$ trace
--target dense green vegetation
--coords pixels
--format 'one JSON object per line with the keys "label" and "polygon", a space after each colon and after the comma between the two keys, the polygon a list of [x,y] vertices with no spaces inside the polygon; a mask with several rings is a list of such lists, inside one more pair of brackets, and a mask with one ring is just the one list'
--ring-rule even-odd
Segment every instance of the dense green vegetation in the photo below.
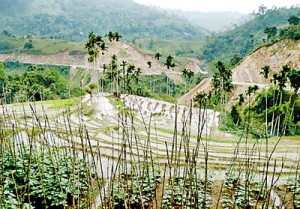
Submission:
{"label": "dense green vegetation", "polygon": [[[289,135],[300,135],[300,100],[298,91],[300,86],[299,82],[300,78],[300,73],[299,69],[294,69],[284,66],[281,71],[272,75],[271,82],[272,80],[271,88],[258,92],[258,86],[252,86],[248,87],[247,92],[244,94],[239,95],[239,101],[231,107],[229,116],[223,124],[225,129],[230,130],[241,131],[248,126],[249,130],[255,137]],[[270,75],[270,66],[266,66],[261,70],[267,80]],[[291,90],[286,89],[287,85],[290,85]]]}
{"label": "dense green vegetation", "polygon": [[[69,153],[65,153],[61,151],[50,148],[50,150],[38,150],[31,147],[23,142],[19,141],[17,147],[11,150],[8,143],[1,143],[3,147],[1,154],[0,168],[0,180],[1,184],[0,191],[0,207],[13,209],[18,208],[51,208],[56,209],[68,207],[74,207],[87,208],[90,203],[89,201],[88,190],[93,191],[93,186],[95,179],[95,168],[81,159],[74,159]],[[87,173],[94,177],[90,178]]]}
{"label": "dense green vegetation", "polygon": [[[280,36],[279,38],[288,38],[299,39],[299,26],[293,25],[295,26],[285,27],[289,24],[288,19],[292,16],[300,16],[300,8],[297,7],[293,8],[276,8],[267,10],[265,7],[261,6],[258,13],[252,15],[255,17],[250,21],[243,24],[231,30],[218,34],[216,34],[207,40],[207,43],[205,44],[202,52],[199,56],[200,59],[204,59],[208,62],[215,60],[225,60],[229,61],[234,55],[238,56],[243,57],[245,56],[258,47],[267,42],[271,39],[276,40],[272,34],[268,35],[268,30],[266,31],[267,28],[271,28],[276,27]],[[286,34],[289,33],[290,35]]]}
{"label": "dense green vegetation", "polygon": [[24,73],[24,64],[23,67],[23,73],[21,66],[16,72],[18,73],[8,73],[13,68],[20,66],[19,63],[7,62],[8,69],[5,63],[0,63],[0,92],[2,104],[3,103],[24,102],[29,101],[35,101],[55,99],[63,99],[71,97],[80,95],[80,86],[69,85],[68,76],[68,68],[62,67],[52,68],[32,66],[28,66],[26,71]]}
{"label": "dense green vegetation", "polygon": [[149,38],[139,38],[129,41],[132,43],[140,50],[146,53],[148,53],[153,54],[158,52],[162,54],[163,55],[173,54],[175,58],[176,62],[177,62],[181,65],[185,65],[186,64],[190,61],[189,58],[192,57],[196,57],[201,50],[204,43],[205,42],[201,39],[195,40],[184,40],[180,41],[176,40]]}
{"label": "dense green vegetation", "polygon": [[204,34],[207,34],[205,30],[187,23],[184,19],[174,15],[166,14],[166,12],[140,5],[128,0],[118,0],[114,1],[104,0],[89,0],[85,1],[75,0],[57,1],[53,0],[49,1],[41,0],[28,0],[22,1],[12,0],[14,1],[5,2],[0,11],[0,28],[7,31],[12,34],[18,36],[30,35],[51,37],[57,39],[62,39],[72,41],[80,41],[85,40],[90,31],[97,33],[103,33],[103,31],[118,31],[124,36],[125,40],[130,40],[134,38],[145,37],[150,37],[180,39],[187,39],[203,37]]}

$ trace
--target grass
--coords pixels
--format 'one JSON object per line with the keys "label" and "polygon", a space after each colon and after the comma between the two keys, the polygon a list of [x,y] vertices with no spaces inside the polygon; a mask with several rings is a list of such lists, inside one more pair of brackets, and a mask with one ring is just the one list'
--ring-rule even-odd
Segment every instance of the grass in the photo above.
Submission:
{"label": "grass", "polygon": [[[300,141],[300,136],[286,136],[282,138],[285,140],[299,141]],[[271,139],[278,140],[278,137],[276,137],[274,138]]]}
{"label": "grass", "polygon": [[114,106],[114,107],[118,109],[118,107],[124,107],[125,105],[125,103],[119,98],[116,96],[112,95],[108,97],[110,104]]}
{"label": "grass", "polygon": [[28,53],[37,54],[35,53],[42,54],[55,54],[61,52],[67,51],[71,53],[74,52],[78,51],[79,52],[84,53],[87,51],[84,49],[84,45],[83,43],[75,42],[69,42],[61,40],[45,39],[33,39],[33,46],[34,46],[31,50],[25,51]]}
{"label": "grass", "polygon": [[20,106],[39,105],[46,105],[50,106],[48,108],[54,109],[63,108],[72,107],[79,103],[79,98],[72,98],[68,99],[63,99],[42,101],[33,102],[15,103],[12,105],[16,107]]}
{"label": "grass", "polygon": [[[151,54],[159,52],[159,53],[163,55],[161,59],[163,63],[166,58],[169,54],[170,54],[175,57],[175,61],[181,65],[186,65],[189,61],[189,57],[197,57],[202,50],[202,48],[204,44],[204,40],[179,41],[175,40],[158,39],[142,38],[140,39],[135,40],[135,44],[139,50],[140,50],[145,53]],[[150,47],[150,42],[154,43],[152,47]]]}
{"label": "grass", "polygon": [[52,104],[49,108],[53,109],[64,108],[73,107],[79,103],[79,101],[80,103],[79,98],[69,98],[71,99],[57,100],[52,100]]}
{"label": "grass", "polygon": [[[55,54],[61,52],[68,51],[71,53],[85,53],[86,51],[84,48],[84,43],[80,42],[69,42],[62,40],[57,40],[45,38],[29,38],[19,37],[19,38],[0,35],[1,40],[0,47],[1,45],[4,47],[0,48],[0,53],[23,53],[21,52],[32,54]],[[33,47],[29,49],[24,49],[24,47],[25,43],[30,42],[28,41],[32,40]]]}

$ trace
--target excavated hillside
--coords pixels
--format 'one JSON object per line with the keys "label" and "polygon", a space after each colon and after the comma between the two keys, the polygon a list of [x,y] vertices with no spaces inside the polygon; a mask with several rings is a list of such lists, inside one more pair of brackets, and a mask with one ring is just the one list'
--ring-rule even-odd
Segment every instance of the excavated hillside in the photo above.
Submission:
{"label": "excavated hillside", "polygon": [[[155,59],[154,55],[146,54],[142,53],[132,45],[128,43],[122,42],[108,42],[108,50],[103,53],[105,54],[100,54],[100,56],[95,64],[97,70],[102,70],[101,67],[104,64],[110,64],[112,55],[117,55],[118,63],[121,64],[123,60],[130,64],[134,65],[138,68],[142,68],[142,73],[147,75],[154,74],[158,74],[165,73],[173,80],[179,82],[182,80],[180,73],[181,73],[179,68],[175,67],[174,70],[168,69],[164,65],[161,61]],[[55,54],[36,54],[16,53],[0,54],[0,61],[10,60],[14,60],[22,63],[43,64],[59,65],[70,66],[73,71],[79,68],[90,69],[90,70],[94,69],[93,64],[88,62],[88,54],[81,52],[73,52],[65,51]],[[149,60],[151,63],[151,68],[147,63]]]}
{"label": "excavated hillside", "polygon": [[[266,66],[270,66],[272,71],[271,72],[269,78],[271,78],[273,74],[281,70],[284,65],[288,65],[290,67],[300,69],[300,41],[290,40],[283,40],[272,45],[263,47],[254,52],[250,55],[245,58],[240,64],[233,69],[232,76],[233,83],[235,86],[235,88],[232,99],[235,99],[238,94],[244,93],[247,88],[252,85],[256,85],[261,88],[269,85],[270,79],[266,80],[260,73],[262,67]],[[179,104],[189,104],[197,92],[208,91],[211,87],[210,82],[212,81],[209,79],[205,79],[193,89],[183,96],[177,100]]]}
{"label": "excavated hillside", "polygon": [[266,81],[260,73],[261,72],[261,68],[267,65],[271,67],[272,70],[271,75],[276,72],[282,69],[283,66],[286,65],[293,68],[300,68],[300,41],[288,40],[284,40],[270,46],[261,48],[244,59],[237,67],[233,69],[233,82],[247,83],[268,84],[270,80]]}

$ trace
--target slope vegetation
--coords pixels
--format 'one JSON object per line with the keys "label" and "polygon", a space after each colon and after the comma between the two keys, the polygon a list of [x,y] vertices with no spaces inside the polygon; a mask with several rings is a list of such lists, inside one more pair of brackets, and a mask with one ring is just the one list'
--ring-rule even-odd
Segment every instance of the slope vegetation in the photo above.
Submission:
{"label": "slope vegetation", "polygon": [[243,57],[247,55],[258,46],[262,44],[267,41],[267,35],[263,33],[267,27],[277,27],[277,32],[280,33],[281,28],[287,26],[289,17],[293,15],[300,16],[300,7],[295,7],[293,8],[278,8],[267,10],[263,7],[259,13],[253,14],[253,19],[231,30],[221,33],[217,34],[211,38],[203,48],[203,53],[199,55],[199,58],[206,60],[208,62],[215,60],[228,60],[232,58],[235,54],[239,56]]}
{"label": "slope vegetation", "polygon": [[[232,73],[232,77],[233,83],[236,87],[233,95],[237,95],[244,92],[248,86],[253,85],[258,85],[258,87],[263,87],[269,84],[271,80],[265,80],[263,76],[259,73],[263,70],[260,69],[265,66],[270,66],[272,71],[270,73],[271,77],[275,73],[282,69],[283,65],[287,65],[293,68],[300,69],[300,41],[290,40],[284,40],[274,44],[270,46],[266,46],[259,49],[250,55],[245,58],[240,64],[233,69]],[[210,85],[211,79],[204,79],[202,82],[189,92],[178,100],[179,103],[184,104],[188,104],[193,98],[197,92],[207,91],[211,88]]]}
{"label": "slope vegetation", "polygon": [[187,24],[185,20],[175,15],[166,14],[166,12],[134,3],[130,0],[117,0],[113,1],[107,0],[66,0],[62,1],[56,0],[25,0],[23,1],[15,0],[4,1],[0,10],[0,28],[18,36],[31,34],[38,36],[45,36],[68,40],[82,40],[86,38],[88,33],[92,31],[99,34],[102,34],[109,31],[117,31],[127,39],[132,39],[136,37],[154,37],[165,38],[186,39],[203,37],[206,34],[204,29]]}

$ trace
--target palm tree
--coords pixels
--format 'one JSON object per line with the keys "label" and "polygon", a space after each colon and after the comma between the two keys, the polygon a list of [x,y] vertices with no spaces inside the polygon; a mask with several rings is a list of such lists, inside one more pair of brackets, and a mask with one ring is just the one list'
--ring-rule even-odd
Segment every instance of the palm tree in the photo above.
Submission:
{"label": "palm tree", "polygon": [[176,66],[174,62],[174,59],[170,54],[166,59],[165,65],[167,66],[167,69],[171,69],[169,68],[174,67]]}
{"label": "palm tree", "polygon": [[161,54],[159,52],[155,54],[155,58],[158,60],[160,60]]}
{"label": "palm tree", "polygon": [[103,73],[101,77],[101,84],[102,92],[104,92],[104,88],[105,84],[104,82],[105,78],[105,76],[104,76],[106,72],[107,69],[108,71],[108,67],[105,63],[102,65],[103,71]]}
{"label": "palm tree", "polygon": [[[174,58],[170,55],[166,58],[166,62],[163,64],[167,66],[167,69],[170,69],[171,67],[175,67]],[[167,77],[167,92],[168,96],[170,94],[169,89],[169,83],[168,74]]]}
{"label": "palm tree", "polygon": [[[277,137],[279,134],[281,118],[281,116],[285,113],[280,113],[279,109],[280,109],[282,102],[284,88],[286,87],[286,84],[288,80],[288,76],[290,69],[288,66],[283,66],[283,69],[279,72],[273,75],[273,79],[271,80],[278,92],[275,103],[275,107],[277,115],[276,121],[276,124],[274,124],[274,122],[272,123],[271,134],[274,134],[276,130],[276,125],[277,123]],[[274,121],[274,118],[272,118],[272,121]],[[278,102],[278,106],[277,104]],[[274,117],[274,114],[273,115]]]}
{"label": "palm tree", "polygon": [[114,38],[114,33],[111,31],[109,31],[108,34],[105,35],[109,40],[111,43]]}
{"label": "palm tree", "polygon": [[[96,71],[95,66],[100,53],[99,49],[102,50],[102,54],[104,54],[104,52],[107,48],[105,43],[103,39],[102,40],[102,36],[96,35],[92,32],[90,32],[88,37],[89,39],[87,43],[86,42],[85,47],[88,51],[89,56],[88,61],[88,62],[93,63],[93,71],[96,72]],[[96,79],[98,83],[99,81],[98,73],[96,73]]]}
{"label": "palm tree", "polygon": [[224,64],[220,61],[219,60],[216,64],[216,67],[218,71],[213,75],[212,84],[217,101],[216,102],[220,105],[221,111],[223,116],[226,117],[225,110],[226,100],[226,93],[228,93],[232,91],[233,90],[232,79],[232,72],[230,69],[226,69]]}
{"label": "palm tree", "polygon": [[[110,66],[111,72],[111,78],[110,76],[111,82],[111,90],[113,93],[116,89],[116,85],[115,81],[116,77],[118,80],[118,70],[117,57],[114,53],[114,55],[112,55],[112,58]],[[118,89],[117,90],[118,92]]]}
{"label": "palm tree", "polygon": [[[267,98],[268,93],[266,90],[265,101],[265,106],[266,104],[265,111],[265,125],[266,137],[268,133],[268,98]],[[269,75],[269,74],[271,70],[270,66],[265,66],[261,69],[263,70],[259,73],[264,76],[265,79],[268,79]]]}
{"label": "palm tree", "polygon": [[115,32],[114,37],[115,35],[115,40],[118,42],[122,36],[117,32]]}
{"label": "palm tree", "polygon": [[[182,73],[183,77],[187,80],[185,81],[188,82],[188,90],[189,88],[189,83],[191,82],[190,79],[194,76],[194,72],[190,69],[183,68],[185,69],[181,71],[183,72]],[[186,90],[186,84],[185,86],[185,92]]]}
{"label": "palm tree", "polygon": [[123,93],[127,92],[126,91],[125,87],[126,85],[125,78],[125,74],[127,63],[127,62],[123,60],[121,64],[120,65],[122,68],[122,74],[123,88]]}
{"label": "palm tree", "polygon": [[288,73],[287,72],[287,77],[289,81],[290,85],[293,90],[293,92],[290,96],[289,101],[289,111],[285,114],[284,129],[285,131],[288,123],[288,120],[294,121],[294,117],[295,107],[296,101],[299,94],[300,82],[300,71],[295,69],[292,69],[287,66],[286,66]]}
{"label": "palm tree", "polygon": [[135,71],[135,66],[133,65],[129,65],[126,72],[126,87],[127,93],[132,94],[132,87],[130,82],[131,78],[131,77]]}

